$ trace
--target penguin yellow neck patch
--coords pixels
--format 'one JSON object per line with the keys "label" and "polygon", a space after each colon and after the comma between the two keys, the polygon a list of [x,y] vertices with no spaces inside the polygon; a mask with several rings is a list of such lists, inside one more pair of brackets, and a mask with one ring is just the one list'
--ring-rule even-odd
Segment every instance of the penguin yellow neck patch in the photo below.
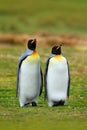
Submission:
{"label": "penguin yellow neck patch", "polygon": [[63,57],[60,55],[55,55],[54,58],[57,59],[61,59]]}
{"label": "penguin yellow neck patch", "polygon": [[34,57],[35,57],[39,56],[37,52],[38,51],[34,51],[32,55]]}
{"label": "penguin yellow neck patch", "polygon": [[38,62],[39,59],[40,61],[40,57],[38,53],[36,52],[38,51],[34,51],[33,53],[26,58],[26,62],[29,62],[27,61],[32,62]]}

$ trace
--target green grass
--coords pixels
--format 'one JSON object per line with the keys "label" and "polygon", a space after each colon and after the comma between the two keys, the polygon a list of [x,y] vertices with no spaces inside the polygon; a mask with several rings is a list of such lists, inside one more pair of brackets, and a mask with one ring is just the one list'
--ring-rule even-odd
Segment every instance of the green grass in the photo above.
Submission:
{"label": "green grass", "polygon": [[86,33],[87,35],[87,19],[86,15],[87,9],[87,0],[43,0],[45,1],[37,0],[25,0],[0,0],[0,32],[3,33],[1,32],[7,33],[5,32],[18,33],[32,33],[40,31],[46,31],[54,33],[64,33],[68,32],[73,33]]}
{"label": "green grass", "polygon": [[[22,45],[23,46],[11,45],[6,46],[1,44],[0,49],[0,129],[5,130],[16,130],[14,129],[21,130],[28,130],[26,129],[35,130],[40,130],[38,129],[45,130],[56,130],[60,129],[71,130],[78,130],[76,129],[82,130],[86,130],[87,128],[87,59],[87,49],[85,48],[83,49],[79,47],[75,47],[63,46],[62,49],[63,55],[67,58],[69,62],[71,78],[70,98],[71,99],[67,100],[67,104],[63,107],[51,107],[53,108],[48,107],[46,100],[45,102],[43,96],[44,94],[44,90],[42,96],[39,98],[38,105],[35,109],[31,106],[29,106],[24,108],[20,108],[19,105],[18,98],[15,97],[16,87],[16,71],[18,62],[18,58],[20,55],[25,49],[26,48]],[[47,47],[38,47],[37,49],[41,57],[41,66],[44,73],[45,66],[45,63],[50,53],[50,51],[51,47],[45,46]]]}

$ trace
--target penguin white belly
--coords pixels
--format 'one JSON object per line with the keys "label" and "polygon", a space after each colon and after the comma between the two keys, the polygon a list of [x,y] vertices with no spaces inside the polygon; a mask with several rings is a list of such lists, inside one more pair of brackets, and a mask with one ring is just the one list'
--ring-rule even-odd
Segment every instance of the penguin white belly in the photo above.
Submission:
{"label": "penguin white belly", "polygon": [[21,67],[19,77],[20,77],[19,80],[19,97],[22,102],[24,102],[25,105],[27,102],[30,103],[33,101],[37,102],[37,99],[39,95],[40,89],[40,81],[41,83],[40,78],[40,64],[39,60],[34,61],[36,60],[34,59],[35,60],[30,60],[29,58],[27,59],[25,60],[27,61],[23,61]]}
{"label": "penguin white belly", "polygon": [[63,58],[60,60],[56,60],[52,59],[49,64],[49,68],[47,76],[47,85],[48,95],[48,99],[52,101],[56,101],[65,100],[67,96],[68,79],[68,72],[67,63],[65,59]]}

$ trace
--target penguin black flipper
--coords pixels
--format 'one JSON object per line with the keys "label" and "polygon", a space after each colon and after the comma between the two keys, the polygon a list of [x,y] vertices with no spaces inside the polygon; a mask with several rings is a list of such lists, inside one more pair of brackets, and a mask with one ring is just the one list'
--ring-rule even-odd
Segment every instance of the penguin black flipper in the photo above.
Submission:
{"label": "penguin black flipper", "polygon": [[68,83],[67,94],[68,99],[69,97],[70,85],[70,74],[68,61],[67,62],[68,72],[69,80],[68,78]]}
{"label": "penguin black flipper", "polygon": [[45,87],[44,97],[45,99],[49,98],[47,96],[47,75],[49,63],[50,57],[47,61],[46,66],[44,77],[44,89]]}
{"label": "penguin black flipper", "polygon": [[16,90],[16,97],[17,97],[19,93],[19,88],[20,90],[19,85],[19,77],[21,65],[24,59],[25,59],[34,52],[32,51],[28,50],[22,54],[19,60],[17,71],[17,80],[16,87],[17,85]]}
{"label": "penguin black flipper", "polygon": [[43,75],[41,67],[40,69],[41,79],[41,83],[39,96],[41,96],[43,88]]}
{"label": "penguin black flipper", "polygon": [[48,68],[50,60],[54,55],[51,55],[48,59],[46,63],[46,67],[44,77],[44,88],[45,86],[44,98],[47,99],[48,98],[47,93],[47,76]]}

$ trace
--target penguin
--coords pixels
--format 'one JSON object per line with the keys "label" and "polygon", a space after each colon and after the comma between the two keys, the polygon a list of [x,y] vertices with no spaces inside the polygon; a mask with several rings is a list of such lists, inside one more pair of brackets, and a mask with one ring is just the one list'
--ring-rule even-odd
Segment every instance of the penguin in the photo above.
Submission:
{"label": "penguin", "polygon": [[17,83],[16,96],[20,97],[19,98],[19,101],[20,107],[23,107],[29,104],[31,104],[33,106],[37,106],[38,99],[41,94],[42,94],[43,82],[43,78],[42,71],[40,65],[40,57],[37,51],[36,50],[36,39],[30,39],[27,44],[27,48],[29,48],[20,56],[18,65],[17,74]]}
{"label": "penguin", "polygon": [[70,84],[70,78],[69,65],[67,59],[63,56],[62,55],[61,48],[62,44],[61,44],[57,46],[53,46],[52,49],[51,54],[46,63],[45,75],[44,75],[45,91],[45,98],[46,100],[47,98],[48,106],[52,107],[53,106],[63,106],[65,103],[67,98],[69,98]]}

